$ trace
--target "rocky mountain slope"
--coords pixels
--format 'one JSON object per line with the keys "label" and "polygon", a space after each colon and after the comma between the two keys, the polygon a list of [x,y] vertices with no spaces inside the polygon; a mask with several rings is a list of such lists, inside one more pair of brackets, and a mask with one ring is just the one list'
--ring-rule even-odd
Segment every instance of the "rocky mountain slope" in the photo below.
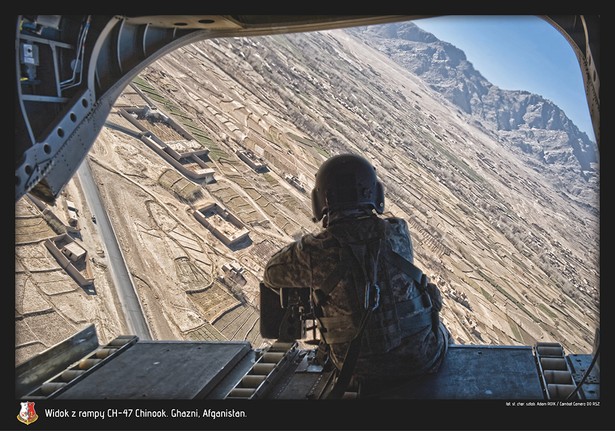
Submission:
{"label": "rocky mountain slope", "polygon": [[588,205],[596,212],[594,196],[598,188],[599,175],[597,145],[581,132],[558,106],[539,95],[520,90],[504,90],[492,84],[477,71],[466,57],[464,52],[448,42],[444,42],[410,22],[376,26],[354,28],[350,32],[415,74],[462,111],[470,116],[475,125],[492,134],[502,144],[513,149],[519,158],[542,173],[556,188],[564,193],[573,201],[581,205]]}

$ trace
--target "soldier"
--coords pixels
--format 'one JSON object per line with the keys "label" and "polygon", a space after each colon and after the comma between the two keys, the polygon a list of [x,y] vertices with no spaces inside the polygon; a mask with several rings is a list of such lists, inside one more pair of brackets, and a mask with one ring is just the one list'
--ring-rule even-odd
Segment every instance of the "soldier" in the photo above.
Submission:
{"label": "soldier", "polygon": [[314,222],[321,221],[324,229],[316,234],[308,234],[288,245],[273,255],[265,268],[263,280],[264,287],[276,290],[287,288],[310,288],[322,345],[327,348],[330,359],[339,372],[338,381],[347,383],[352,376],[357,382],[390,378],[396,379],[436,372],[446,354],[451,335],[439,319],[442,302],[440,292],[413,263],[413,248],[407,224],[403,219],[380,217],[384,210],[384,193],[382,183],[378,180],[375,169],[365,158],[354,154],[340,154],[325,161],[317,172],[311,196]]}

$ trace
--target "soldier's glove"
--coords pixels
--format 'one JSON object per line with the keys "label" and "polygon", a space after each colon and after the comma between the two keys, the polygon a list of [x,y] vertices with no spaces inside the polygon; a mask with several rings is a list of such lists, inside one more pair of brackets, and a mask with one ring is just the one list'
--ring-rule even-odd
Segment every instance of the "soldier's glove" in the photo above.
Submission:
{"label": "soldier's glove", "polygon": [[426,287],[427,292],[430,297],[432,304],[433,308],[438,312],[442,310],[443,303],[441,294],[437,286],[433,283],[429,282]]}

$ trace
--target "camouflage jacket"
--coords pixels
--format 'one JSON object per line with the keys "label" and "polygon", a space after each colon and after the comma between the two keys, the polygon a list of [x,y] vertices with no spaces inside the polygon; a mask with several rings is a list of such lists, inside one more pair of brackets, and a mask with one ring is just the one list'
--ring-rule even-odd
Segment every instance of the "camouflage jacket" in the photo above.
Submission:
{"label": "camouflage jacket", "polygon": [[318,322],[321,336],[329,347],[333,363],[340,370],[351,339],[357,334],[361,319],[366,311],[366,286],[379,286],[378,305],[373,311],[363,333],[361,348],[355,370],[356,377],[409,376],[435,371],[443,357],[448,343],[446,330],[440,322],[438,314],[443,304],[437,286],[430,283],[428,289],[421,289],[421,285],[399,267],[400,258],[413,264],[412,243],[406,221],[398,218],[383,218],[372,216],[343,220],[329,226],[317,234],[309,234],[283,248],[272,256],[265,268],[263,282],[268,288],[310,288],[318,311]]}

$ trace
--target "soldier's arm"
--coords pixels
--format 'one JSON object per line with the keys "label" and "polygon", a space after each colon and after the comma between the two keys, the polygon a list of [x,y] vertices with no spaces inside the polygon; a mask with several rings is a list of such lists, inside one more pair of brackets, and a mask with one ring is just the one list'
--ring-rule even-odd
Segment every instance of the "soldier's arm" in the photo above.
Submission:
{"label": "soldier's arm", "polygon": [[306,252],[302,241],[297,241],[288,245],[276,253],[271,257],[264,270],[263,283],[269,288],[278,290],[284,288],[303,288],[310,287],[312,282],[312,277],[309,253]]}
{"label": "soldier's arm", "polygon": [[389,222],[390,235],[388,235],[388,240],[393,251],[400,255],[414,264],[413,253],[413,246],[410,232],[406,220],[399,218],[393,217],[386,220]]}

